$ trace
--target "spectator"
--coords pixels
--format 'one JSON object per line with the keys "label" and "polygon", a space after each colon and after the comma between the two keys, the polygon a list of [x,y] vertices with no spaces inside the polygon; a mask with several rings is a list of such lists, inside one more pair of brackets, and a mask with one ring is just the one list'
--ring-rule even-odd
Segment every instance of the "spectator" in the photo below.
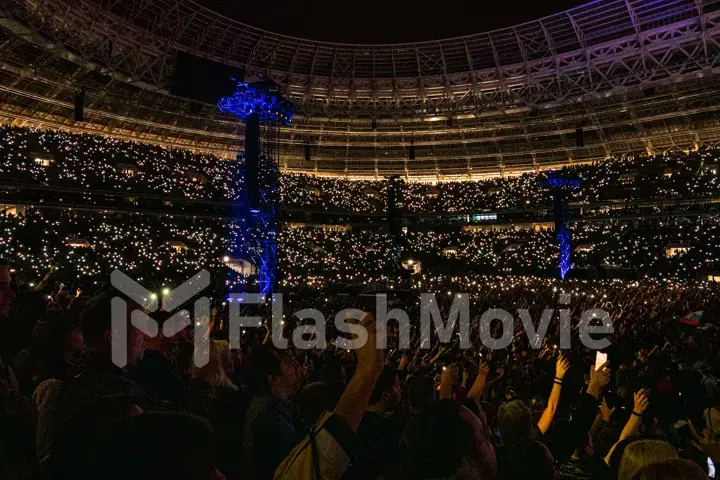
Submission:
{"label": "spectator", "polygon": [[272,478],[275,470],[300,439],[296,427],[296,415],[293,400],[300,384],[299,364],[293,354],[288,351],[276,349],[265,345],[254,352],[250,362],[250,367],[253,377],[252,387],[254,395],[245,419],[242,455],[247,477],[252,480],[264,480]]}
{"label": "spectator", "polygon": [[284,461],[275,473],[276,480],[296,480],[314,478],[324,480],[333,480],[341,478],[349,467],[356,443],[356,434],[369,405],[370,397],[383,370],[385,357],[383,350],[377,349],[377,335],[375,318],[370,314],[365,314],[360,323],[369,334],[364,345],[359,345],[355,342],[357,358],[357,368],[332,414],[326,415]]}
{"label": "spectator", "polygon": [[425,409],[410,420],[402,435],[400,458],[400,470],[395,478],[402,479],[470,478],[485,478],[476,462],[475,436],[471,425],[461,417],[458,405],[451,400],[443,400]]}
{"label": "spectator", "polygon": [[208,420],[213,428],[218,443],[217,454],[217,465],[226,477],[230,480],[242,477],[242,463],[237,461],[238,453],[242,452],[245,415],[249,406],[250,400],[248,393],[231,382],[225,370],[222,357],[230,355],[228,343],[224,341],[215,340],[210,342],[209,362],[204,366],[195,368],[189,385],[187,397],[187,411]]}
{"label": "spectator", "polygon": [[644,467],[652,464],[656,462],[660,462],[671,459],[677,459],[678,455],[674,448],[665,442],[654,440],[639,440],[630,443],[626,446],[622,455],[618,476],[618,480],[630,480]]}
{"label": "spectator", "polygon": [[634,480],[668,480],[672,479],[693,480],[706,480],[708,477],[702,469],[696,464],[690,460],[676,459],[671,459],[652,463],[641,468],[632,478]]}
{"label": "spectator", "polygon": [[358,441],[361,446],[358,455],[358,466],[365,476],[372,478],[377,478],[381,476],[398,456],[400,434],[396,423],[392,421],[390,417],[401,401],[400,383],[396,370],[389,365],[386,365],[379,377],[370,397],[368,407],[357,432]]}
{"label": "spectator", "polygon": [[532,414],[529,408],[520,400],[513,400],[501,406],[498,413],[498,423],[503,444],[498,451],[498,479],[509,480],[528,478],[547,479],[554,479],[554,459],[547,447],[533,438],[531,425]]}

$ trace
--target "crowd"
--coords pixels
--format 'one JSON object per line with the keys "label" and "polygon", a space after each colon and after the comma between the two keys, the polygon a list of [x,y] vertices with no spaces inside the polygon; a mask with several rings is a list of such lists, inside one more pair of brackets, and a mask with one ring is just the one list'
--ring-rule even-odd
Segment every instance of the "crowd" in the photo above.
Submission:
{"label": "crowd", "polygon": [[[212,331],[207,365],[193,366],[192,327],[171,337],[149,337],[135,328],[131,306],[126,313],[128,365],[121,369],[110,361],[117,324],[111,324],[111,299],[120,294],[107,286],[68,292],[59,271],[50,269],[36,285],[22,282],[9,268],[0,266],[0,425],[0,477],[14,479],[270,479],[344,478],[601,479],[706,478],[720,457],[716,439],[720,431],[717,328],[720,317],[720,287],[711,283],[658,281],[566,281],[524,276],[453,276],[415,279],[411,290],[388,291],[389,308],[403,308],[411,319],[409,348],[399,349],[400,327],[391,321],[387,332],[375,330],[371,317],[363,319],[370,341],[357,351],[327,343],[310,350],[276,348],[271,340],[269,305],[243,308],[242,314],[259,315],[267,327],[244,328],[235,349],[228,327],[229,304],[216,302],[206,323]],[[422,348],[418,291],[435,293],[444,319],[452,301],[470,294],[470,349],[461,348],[460,332],[445,344],[432,332],[428,349]],[[479,343],[481,313],[490,308],[528,309],[536,323],[545,308],[553,309],[547,330],[534,349],[525,325],[516,318],[509,347],[493,351]],[[334,295],[328,290],[286,292],[282,336],[294,339],[293,329],[313,324],[293,314],[312,306],[328,318],[348,307],[370,309],[362,295]],[[596,353],[578,341],[580,316],[589,308],[603,308],[612,327],[607,363],[596,370]],[[561,349],[560,309],[568,309],[572,330],[569,348]],[[224,299],[225,285],[215,282],[206,294]],[[375,350],[375,335],[384,335],[388,348]],[[694,323],[680,320],[698,309],[701,319]],[[325,326],[327,339],[339,334],[330,320]],[[172,314],[154,312],[152,317],[161,322]],[[498,323],[490,331],[499,338]]]}
{"label": "crowd", "polygon": [[[0,127],[0,182],[28,184],[174,196],[197,200],[240,200],[243,192],[242,174],[237,162],[180,150],[172,150],[98,136],[69,134],[61,131],[36,131],[22,128]],[[580,180],[582,186],[571,193],[571,202],[593,202],[712,197],[719,195],[718,164],[720,154],[714,149],[704,148],[688,154],[672,155],[667,154],[633,159],[615,158],[589,165],[579,165],[564,169],[558,173]],[[400,209],[412,213],[447,213],[549,208],[552,204],[551,191],[542,187],[548,177],[548,173],[540,172],[513,177],[476,181],[443,182],[437,185],[406,183],[398,203]],[[381,213],[387,211],[387,181],[351,181],[300,174],[282,174],[279,183],[280,206],[287,209]]]}
{"label": "crowd", "polygon": [[[574,277],[556,281],[558,246],[551,229],[466,229],[452,225],[408,229],[395,237],[379,227],[281,225],[277,233],[279,290],[283,295],[281,332],[271,330],[272,305],[234,305],[230,293],[256,288],[254,276],[237,271],[236,261],[256,247],[245,221],[180,216],[100,212],[4,205],[0,227],[0,479],[25,480],[397,479],[707,479],[720,461],[720,285],[717,281],[720,218],[710,209],[701,216],[685,215],[681,205],[675,217],[579,221],[572,225]],[[231,163],[212,157],[96,137],[4,127],[0,131],[0,182],[161,194],[205,200],[240,199],[243,188]],[[573,201],[711,197],[717,192],[717,152],[706,150],[682,156],[610,160],[560,173],[583,180],[585,188],[573,191]],[[407,186],[403,207],[408,211],[452,212],[533,208],[552,205],[548,190],[539,187],[546,174],[531,174],[509,179]],[[384,182],[351,182],[301,175],[282,175],[280,182],[281,205],[313,210],[384,211],[386,194]],[[109,273],[118,268],[150,290],[163,306],[171,290],[202,269],[210,271],[210,313],[171,335],[165,327],[179,317],[120,293],[109,284]],[[457,302],[468,302],[470,347],[459,329],[447,339],[436,329],[427,336],[420,327],[422,292],[434,294],[444,322]],[[357,349],[322,340],[344,335],[332,319],[346,307],[370,312],[359,320],[368,332],[368,342]],[[582,313],[595,308],[607,312],[590,323],[613,326],[601,356],[583,343]],[[376,291],[386,294],[389,308],[405,310],[410,321],[408,345],[397,321],[380,330],[374,321]],[[234,333],[229,326],[232,308],[261,322]],[[483,323],[483,311],[501,308],[512,313],[512,324]],[[509,347],[494,351],[479,341],[486,334],[498,338],[509,329]],[[277,335],[312,345],[311,349],[276,347]],[[165,326],[155,335],[139,313],[146,313]],[[322,313],[319,320],[295,313],[312,308]],[[210,333],[208,346],[193,341],[202,330]],[[114,362],[117,348],[123,351],[123,367]],[[524,321],[520,309],[528,309],[533,326]],[[388,343],[385,349],[375,349],[377,339]],[[115,296],[125,301],[119,314]]]}
{"label": "crowd", "polygon": [[[392,250],[393,242],[385,233],[369,231],[326,232],[322,230],[290,229],[279,232],[281,263],[288,266],[284,285],[295,287],[308,276],[325,278],[326,282],[350,282],[379,281],[378,273],[388,276],[388,268],[401,256],[403,260],[415,262],[421,269],[421,273],[429,276],[446,275],[491,274],[550,275],[555,271],[559,257],[557,241],[552,230],[479,230],[409,231],[402,235],[399,246]],[[590,271],[610,277],[619,276],[638,278],[695,279],[714,274],[720,264],[720,253],[716,239],[720,225],[716,216],[633,220],[616,220],[601,222],[579,222],[573,226],[573,262],[578,271]],[[378,270],[370,277],[362,274],[367,265],[377,266]]]}
{"label": "crowd", "polygon": [[[121,269],[138,280],[159,289],[167,285],[179,284],[203,268],[212,272],[232,289],[247,279],[232,269],[233,259],[252,260],[253,232],[241,221],[132,214],[92,213],[73,210],[29,209],[0,215],[0,257],[9,260],[17,277],[28,283],[37,283],[52,265],[56,270],[55,275],[71,288],[94,289],[106,282],[109,271]],[[559,256],[557,243],[552,230],[490,229],[464,230],[459,227],[434,230],[408,230],[397,239],[380,228],[336,230],[309,227],[295,228],[281,225],[277,235],[280,287],[290,290],[309,289],[319,290],[329,286],[394,281],[404,283],[446,276],[493,275],[525,275],[550,276],[555,275]],[[720,245],[717,241],[720,218],[715,215],[690,217],[649,218],[640,220],[608,220],[600,222],[578,222],[572,227],[574,275],[583,278],[602,278],[695,280],[717,275],[720,268]],[[420,269],[411,280],[401,266]]]}
{"label": "crowd", "polygon": [[238,170],[233,163],[212,156],[196,154],[183,150],[173,150],[93,135],[77,135],[62,131],[35,131],[23,128],[1,127],[0,132],[0,181],[6,182],[50,185],[54,187],[67,187],[125,192],[148,193],[198,199],[232,200],[239,198],[242,187]]}

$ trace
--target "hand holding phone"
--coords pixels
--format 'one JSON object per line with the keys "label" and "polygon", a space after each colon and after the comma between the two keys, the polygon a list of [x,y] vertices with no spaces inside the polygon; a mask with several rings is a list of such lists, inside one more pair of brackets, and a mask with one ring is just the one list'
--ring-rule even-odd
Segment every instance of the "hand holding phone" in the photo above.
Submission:
{"label": "hand holding phone", "polygon": [[596,351],[595,369],[596,371],[600,369],[607,361],[607,359],[608,355],[599,351],[597,353]]}

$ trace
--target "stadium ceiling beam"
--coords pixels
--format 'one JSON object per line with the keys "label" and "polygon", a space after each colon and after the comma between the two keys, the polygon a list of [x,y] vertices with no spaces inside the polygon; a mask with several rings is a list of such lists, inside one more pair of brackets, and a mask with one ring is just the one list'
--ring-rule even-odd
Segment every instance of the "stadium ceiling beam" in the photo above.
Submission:
{"label": "stadium ceiling beam", "polygon": [[630,3],[630,0],[624,0],[627,10],[637,37],[637,41],[641,51],[641,57],[642,61],[643,71],[646,71],[647,67],[646,60],[646,51],[643,39],[643,35],[640,28],[640,22],[635,11]]}
{"label": "stadium ceiling beam", "polygon": [[698,23],[702,32],[703,45],[703,49],[705,58],[707,58],[708,54],[707,35],[705,21],[703,13],[703,0],[695,0],[695,6],[697,14]]}
{"label": "stadium ceiling beam", "polygon": [[[431,136],[440,135],[445,137],[449,134],[459,135],[471,132],[475,132],[481,133],[489,129],[486,127],[463,127],[459,126],[451,129],[432,129],[416,132],[414,136],[423,135],[429,135]],[[594,107],[591,112],[596,115],[606,115],[614,109],[617,111],[629,111],[627,104],[622,103],[616,106],[611,102],[612,109]],[[636,100],[642,102],[644,110],[655,104],[660,105],[664,105],[668,102],[661,97],[656,99],[643,96]],[[711,93],[701,89],[700,93],[683,92],[682,98],[689,100],[693,98],[704,98],[708,99],[717,97],[712,97]],[[633,120],[623,117],[615,117],[619,120],[610,121],[607,117],[601,121],[599,119],[594,123],[608,126],[617,125],[627,123]],[[563,121],[573,125],[584,118],[587,118],[587,114],[581,114],[574,117],[564,117]],[[154,128],[166,128],[177,129],[180,127],[160,123],[153,121],[150,125]],[[287,132],[297,132],[311,135],[317,131],[312,129],[306,130],[299,129],[296,127]],[[541,125],[545,120],[538,119],[527,122],[522,122],[523,126],[536,125]],[[343,130],[343,134],[356,136],[364,134],[362,131],[355,131]],[[130,124],[137,123],[137,116],[133,117],[127,115],[123,117]],[[663,118],[668,118],[673,115],[679,115],[682,113],[662,112]],[[104,116],[107,109],[103,108],[103,105],[99,105],[98,114]],[[702,110],[686,108],[685,113],[690,113],[699,112]],[[649,119],[660,119],[661,115],[656,115],[649,117],[645,116],[642,120]],[[69,111],[72,107],[71,103],[65,102],[63,106]],[[48,84],[47,91],[47,95],[50,95],[53,87]],[[441,142],[442,143],[452,144],[454,141],[449,139]],[[426,144],[438,143],[438,140],[431,139]],[[233,138],[233,131],[223,135]],[[21,90],[16,90],[14,93],[24,95]],[[110,111],[118,111],[116,107],[110,107]],[[392,135],[400,132],[387,132],[387,135]],[[508,124],[505,128],[513,128],[513,124]],[[52,98],[48,97],[45,101],[52,102]],[[329,136],[334,135],[333,131],[330,131]],[[35,99],[37,94],[31,94]],[[375,134],[371,132],[364,132],[367,134]],[[418,144],[425,143],[418,140]],[[324,126],[321,132],[325,133]],[[147,116],[145,121],[150,120]],[[708,106],[703,109],[707,111]],[[557,127],[554,131],[558,133]],[[477,118],[473,117],[476,123]],[[472,135],[477,137],[477,133]]]}
{"label": "stadium ceiling beam", "polygon": [[[424,71],[423,63],[419,59],[418,49],[437,50],[445,57],[445,73],[449,69],[450,63],[442,42],[423,42],[423,43],[398,46],[362,46],[363,50],[373,52],[373,68],[367,71],[378,74],[377,61],[377,52],[383,51],[386,56],[383,61],[391,68],[394,81],[391,85],[395,105],[380,102],[377,96],[362,97],[358,100],[351,91],[349,95],[343,90],[344,101],[340,102],[334,99],[334,89],[328,87],[336,73],[325,67],[318,69],[317,64],[312,67],[310,77],[307,81],[302,79],[303,75],[297,76],[300,80],[295,91],[303,91],[305,96],[300,108],[314,116],[322,112],[329,116],[339,116],[351,108],[354,116],[376,116],[378,111],[385,110],[389,114],[397,116],[416,114],[416,108],[408,99],[415,95],[420,104],[426,96],[425,85],[436,74],[430,64],[428,72]],[[587,11],[585,23],[602,19],[604,1],[579,7],[562,15],[568,19],[582,49],[582,57],[576,53],[569,52],[558,55],[553,35],[548,26],[549,19],[527,24],[527,28],[544,29],[541,33],[547,38],[548,56],[555,52],[556,76],[560,73],[568,78],[568,84],[574,88],[568,91],[559,91],[560,85],[554,86],[542,77],[548,75],[540,69],[535,70],[536,59],[531,58],[523,34],[516,26],[512,30],[520,49],[527,84],[540,86],[543,94],[547,93],[557,98],[563,98],[566,94],[571,95],[583,94],[615,88],[617,80],[608,75],[609,70],[602,68],[600,64],[608,59],[607,45],[590,47],[586,43],[581,27],[576,20],[575,15]],[[180,44],[188,36],[184,33],[175,35],[176,31],[190,32],[189,25],[168,20],[169,15],[165,15],[162,21],[152,22],[147,29],[150,34],[138,37],[148,39],[149,48],[143,45],[138,49],[124,47],[123,51],[116,55],[113,62],[116,66],[130,65],[132,70],[138,73],[145,72],[150,80],[163,79],[168,73],[168,60],[166,55],[168,42],[176,42],[171,50],[193,51]],[[216,16],[204,20],[207,32],[194,41],[194,48],[202,48],[202,42],[207,42],[207,49],[200,53],[206,57],[237,64],[236,59],[229,59],[227,50],[214,56],[213,52],[228,48],[230,32],[247,32],[241,41],[234,37],[232,41],[233,48],[238,45],[252,44],[251,55],[253,65],[263,70],[273,69],[279,41],[284,37],[267,32],[254,31],[249,27],[243,25],[241,30],[228,28],[233,23]],[[469,72],[476,78],[482,76],[486,77],[489,68],[495,72],[492,80],[501,93],[506,91],[502,81],[504,77],[517,76],[517,67],[512,65],[503,65],[503,60],[495,44],[494,35],[483,34],[490,44],[495,65],[486,68],[485,72]],[[456,74],[446,74],[446,84],[454,88],[442,103],[447,111],[472,111],[475,107],[475,102],[468,97],[464,99],[454,90],[460,88],[461,76],[467,77],[468,73]],[[637,53],[641,58],[645,49],[645,60],[648,67],[650,59],[647,55],[651,47],[657,50],[662,42],[679,44],[690,40],[689,32],[674,28],[680,36],[673,38],[659,34],[651,38],[649,30],[642,32],[647,44],[639,46]],[[411,53],[418,64],[419,79],[415,78],[414,87],[409,87],[408,78],[399,77],[397,55],[400,50],[404,60]],[[340,55],[339,48],[349,56],[351,63],[355,64],[354,55],[360,46],[344,46],[308,41],[307,45],[316,51],[313,62],[322,48],[323,55]],[[704,55],[708,37],[705,37],[702,50],[690,49],[687,64],[708,63],[709,59]],[[665,9],[669,11],[653,14],[652,19],[659,26],[654,30],[671,30],[670,23],[663,24],[659,20],[673,19],[674,11]],[[648,74],[645,69],[638,66],[630,68],[632,62],[624,57],[619,62],[630,70],[630,77],[641,79]],[[515,86],[511,88],[522,90],[518,92],[508,92],[512,100],[519,99],[527,102],[531,93],[527,86]],[[573,57],[583,60],[586,66],[587,80],[577,79],[577,63],[564,60]],[[617,10],[610,15],[608,31],[622,26],[622,19]],[[138,4],[140,10],[155,8],[154,3],[137,0],[127,0],[130,5]],[[127,23],[127,19],[137,18],[137,9],[119,17],[125,20],[126,28],[138,28]],[[178,5],[177,11],[186,13],[185,0],[169,1],[168,5]],[[682,71],[684,67],[669,65],[664,69],[667,75],[674,75],[676,71]],[[143,60],[130,61],[127,52],[136,52]],[[40,7],[59,2],[65,0],[39,0]],[[717,10],[708,9],[707,15],[717,21]],[[287,38],[289,45],[297,44],[296,51],[300,50],[300,41]],[[292,82],[294,77],[278,71],[282,79]],[[166,33],[167,38],[156,41],[151,35]],[[594,82],[591,91],[581,86],[587,81]],[[708,36],[720,37],[719,33],[713,30],[706,29]],[[694,7],[696,0],[678,0]],[[353,75],[353,81],[349,82],[352,91],[358,80]],[[118,37],[116,43],[128,43],[128,39]],[[172,28],[172,34],[163,31],[158,25],[164,25],[166,30]],[[628,19],[627,3],[621,3],[626,11],[624,18]],[[460,39],[467,45],[467,38],[477,38],[477,35]],[[636,18],[636,38],[640,24]],[[100,21],[93,23],[99,29],[102,25]],[[622,52],[624,56],[633,50],[627,49]],[[496,97],[500,99],[507,98],[504,93]],[[565,71],[566,65],[572,65],[571,70]],[[77,0],[76,4],[84,4],[85,0]],[[155,45],[161,46],[159,51],[155,53]],[[488,93],[482,92],[487,103]],[[653,61],[664,61],[661,56]],[[92,9],[92,15],[96,15],[96,10]],[[308,96],[310,88],[314,94]],[[370,84],[377,85],[377,79]],[[528,42],[536,41],[529,37]],[[122,11],[120,5],[116,9]],[[658,73],[650,73],[656,77]],[[701,21],[702,26],[707,22]],[[683,35],[688,39],[682,40]],[[694,13],[701,14],[694,9]],[[690,21],[697,22],[697,18]],[[353,73],[358,74],[354,68]]]}

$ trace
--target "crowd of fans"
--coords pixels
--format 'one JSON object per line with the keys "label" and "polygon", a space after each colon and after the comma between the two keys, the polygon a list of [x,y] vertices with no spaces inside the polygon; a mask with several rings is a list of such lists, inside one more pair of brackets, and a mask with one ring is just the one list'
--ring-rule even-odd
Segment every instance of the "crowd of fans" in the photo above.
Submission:
{"label": "crowd of fans", "polygon": [[[552,229],[516,229],[410,228],[395,237],[378,227],[284,225],[277,231],[279,291],[283,293],[281,332],[271,330],[272,305],[233,305],[231,293],[258,287],[235,263],[255,247],[245,221],[150,214],[97,212],[5,205],[0,220],[0,472],[0,480],[248,479],[616,479],[709,478],[720,459],[720,340],[720,283],[716,281],[720,219],[711,208],[701,216],[684,215],[680,205],[675,216],[578,222],[572,225],[575,278],[555,280],[558,250]],[[232,163],[212,157],[91,136],[3,127],[0,131],[0,182],[181,196],[198,200],[240,200],[243,186]],[[683,156],[611,160],[562,172],[585,183],[573,193],[573,201],[709,197],[717,194],[717,152],[706,150]],[[541,173],[506,179],[407,186],[403,207],[408,211],[456,212],[547,207],[552,204]],[[386,188],[384,182],[351,182],[300,175],[281,176],[281,205],[305,209],[380,212],[385,210]],[[211,298],[211,313],[171,336],[165,328],[176,315],[123,296],[107,279],[118,268],[150,290],[163,307],[168,292],[202,269],[210,271],[211,283],[201,294]],[[468,301],[470,348],[460,328],[447,339],[436,329],[427,336],[420,327],[422,291],[434,294],[445,322],[456,302]],[[343,333],[331,319],[346,307],[370,311],[359,320],[368,333],[368,342],[356,350],[330,341]],[[612,326],[603,360],[583,343],[583,313],[594,308],[607,312],[590,322]],[[408,346],[397,321],[377,330],[373,292],[385,293],[389,309],[403,309],[410,321]],[[488,328],[495,339],[510,329],[509,347],[494,351],[479,341],[487,331],[482,312],[500,307],[515,315],[510,327],[494,321]],[[280,348],[276,342],[320,322],[324,327],[300,339],[315,348]],[[257,327],[230,328],[232,310],[261,317]],[[137,310],[166,325],[154,337]],[[202,330],[210,333],[209,346],[193,341]],[[297,313],[311,308],[322,313],[319,321]],[[114,360],[118,347],[128,361],[121,368]],[[520,309],[528,309],[534,326],[524,323]],[[117,310],[116,296],[124,300],[124,312]],[[538,323],[550,311],[545,332]],[[387,342],[387,348],[375,349],[377,339]]]}
{"label": "crowd of fans", "polygon": [[243,186],[235,164],[216,157],[197,154],[182,150],[173,150],[93,135],[77,135],[62,131],[36,131],[8,126],[0,128],[0,181],[32,184],[39,183],[56,187],[67,187],[127,192],[138,192],[198,199],[232,200],[239,198]]}
{"label": "crowd of fans", "polygon": [[[231,269],[232,259],[253,260],[250,238],[253,234],[243,222],[208,219],[132,214],[93,213],[70,210],[28,208],[25,212],[0,214],[0,256],[12,264],[17,277],[28,283],[37,283],[52,265],[56,270],[56,276],[69,286],[84,289],[103,284],[109,271],[121,269],[138,280],[156,288],[178,284],[203,268],[225,278],[230,289],[246,279]],[[553,230],[486,229],[464,230],[460,228],[429,231],[409,230],[397,238],[378,228],[335,230],[308,227],[294,228],[281,226],[277,234],[280,287],[295,291],[308,288],[318,290],[329,286],[390,281],[416,282],[421,278],[474,275],[527,275],[550,276],[555,275],[559,254]],[[578,276],[607,278],[689,280],[706,279],[720,270],[720,244],[717,240],[720,220],[716,215],[691,217],[650,218],[639,220],[608,220],[601,222],[578,222],[573,227],[573,262]],[[420,269],[411,281],[401,264]]]}
{"label": "crowd of fans", "polygon": [[[707,478],[711,463],[720,461],[716,440],[720,427],[716,321],[720,320],[720,287],[712,283],[657,281],[556,281],[551,278],[519,276],[417,276],[410,290],[388,291],[389,308],[403,308],[411,319],[409,348],[399,349],[400,327],[392,321],[386,333],[373,331],[374,321],[366,316],[369,344],[358,350],[346,350],[327,341],[310,350],[276,348],[271,339],[270,306],[244,307],[242,314],[260,316],[266,327],[242,328],[238,349],[230,349],[229,304],[216,302],[206,323],[212,331],[208,364],[193,367],[192,327],[171,337],[144,335],[128,314],[128,365],[121,369],[110,361],[118,323],[110,323],[112,298],[121,294],[105,285],[68,292],[59,269],[49,269],[38,284],[23,283],[9,268],[0,268],[0,319],[3,331],[0,349],[0,475],[14,479],[139,479],[398,478],[428,479],[451,478],[496,479],[557,478]],[[434,292],[445,319],[451,302],[469,294],[471,348],[462,349],[460,333],[445,344],[433,332],[428,349],[421,348],[419,292]],[[479,343],[481,313],[490,308],[528,309],[536,323],[546,308],[553,309],[547,331],[534,349],[526,326],[516,317],[509,348],[493,351]],[[293,314],[314,307],[329,320],[341,309],[352,307],[373,311],[361,295],[336,295],[327,289],[287,291],[283,309],[283,337],[294,338],[293,329],[312,324]],[[582,311],[602,307],[613,327],[607,352],[609,363],[596,370],[595,351],[585,348],[577,336]],[[563,350],[559,309],[569,310],[572,342]],[[225,301],[226,286],[217,281],[205,294]],[[387,335],[387,350],[375,350],[376,335]],[[326,340],[339,334],[332,321],[327,321]],[[171,253],[167,270],[183,266]],[[134,274],[153,269],[149,264],[136,264]],[[152,317],[161,322],[172,314],[154,312]],[[498,323],[491,330],[499,338]]]}
{"label": "crowd of fans", "polygon": [[[243,182],[237,162],[180,150],[172,150],[98,136],[71,134],[59,131],[35,131],[22,128],[0,127],[0,182],[34,184],[123,192],[148,193],[200,200],[238,200],[242,198]],[[649,199],[674,199],[718,196],[718,173],[720,154],[714,149],[704,148],[689,154],[614,159],[563,169],[562,174],[581,180],[583,186],[572,193],[571,202],[595,202]],[[400,208],[412,213],[499,211],[550,207],[552,203],[550,190],[541,187],[549,176],[541,172],[514,177],[477,181],[444,182],[437,185],[410,183],[404,185],[402,198],[398,200]],[[285,208],[373,213],[384,213],[387,209],[387,181],[351,181],[297,174],[282,174],[279,182],[280,204]]]}

